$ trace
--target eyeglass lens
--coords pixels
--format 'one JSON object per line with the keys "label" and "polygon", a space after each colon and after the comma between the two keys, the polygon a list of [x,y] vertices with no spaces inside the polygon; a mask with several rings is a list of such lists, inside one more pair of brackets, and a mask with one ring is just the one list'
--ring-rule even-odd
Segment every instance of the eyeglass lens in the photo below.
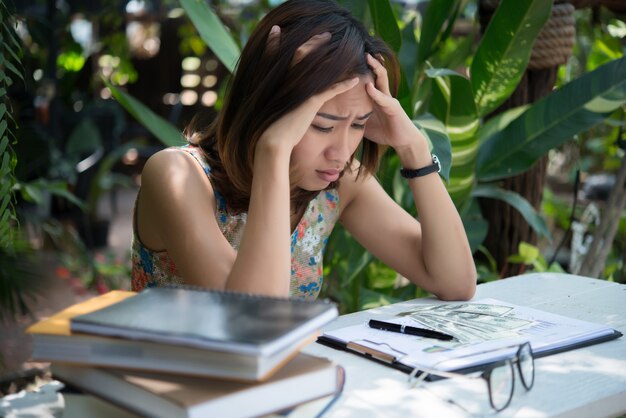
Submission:
{"label": "eyeglass lens", "polygon": [[514,371],[511,361],[507,361],[502,364],[491,369],[489,373],[488,383],[490,399],[492,406],[497,412],[507,407],[511,400],[514,388]]}

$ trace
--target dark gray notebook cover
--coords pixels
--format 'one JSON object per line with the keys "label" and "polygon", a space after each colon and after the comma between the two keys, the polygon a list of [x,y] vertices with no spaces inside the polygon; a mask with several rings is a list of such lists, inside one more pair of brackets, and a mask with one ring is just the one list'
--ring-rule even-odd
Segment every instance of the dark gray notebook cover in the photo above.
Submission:
{"label": "dark gray notebook cover", "polygon": [[269,355],[290,345],[299,343],[336,317],[338,313],[335,305],[326,301],[307,301],[294,299],[265,297],[233,292],[223,292],[185,287],[148,288],[135,296],[100,310],[75,317],[71,321],[71,331],[192,346],[221,351],[228,351],[252,355]]}

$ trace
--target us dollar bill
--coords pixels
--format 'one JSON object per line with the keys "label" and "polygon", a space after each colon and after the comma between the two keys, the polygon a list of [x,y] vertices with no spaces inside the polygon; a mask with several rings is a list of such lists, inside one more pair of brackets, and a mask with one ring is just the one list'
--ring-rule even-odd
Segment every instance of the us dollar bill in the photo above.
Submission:
{"label": "us dollar bill", "polygon": [[486,304],[473,304],[461,303],[455,304],[423,305],[401,313],[398,315],[410,318],[421,326],[452,335],[461,343],[470,343],[504,338],[518,335],[518,331],[531,325],[533,321],[512,316],[512,308],[506,306]]}

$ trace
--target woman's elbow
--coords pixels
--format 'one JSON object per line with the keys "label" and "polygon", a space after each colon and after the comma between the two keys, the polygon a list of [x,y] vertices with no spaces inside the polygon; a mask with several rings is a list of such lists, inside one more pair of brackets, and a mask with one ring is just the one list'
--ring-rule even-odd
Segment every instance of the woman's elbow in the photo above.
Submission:
{"label": "woman's elbow", "polygon": [[467,273],[453,282],[453,284],[449,285],[444,289],[443,289],[435,294],[439,299],[447,301],[463,301],[472,299],[475,295],[476,289],[477,276],[475,271]]}

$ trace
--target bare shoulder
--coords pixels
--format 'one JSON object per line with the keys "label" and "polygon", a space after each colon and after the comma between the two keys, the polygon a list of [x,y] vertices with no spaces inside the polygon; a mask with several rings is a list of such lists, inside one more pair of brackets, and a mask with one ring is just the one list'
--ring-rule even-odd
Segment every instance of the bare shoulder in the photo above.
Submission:
{"label": "bare shoulder", "polygon": [[[145,164],[142,174],[142,180],[147,176],[149,180],[155,177],[162,180],[171,175],[186,175],[194,173],[198,171],[199,165],[192,156],[185,152],[174,148],[169,148],[160,151],[151,156]],[[177,180],[177,177],[171,180]]]}
{"label": "bare shoulder", "polygon": [[207,176],[198,162],[189,153],[173,148],[169,148],[156,153],[148,159],[142,173],[142,193],[151,201],[158,199],[163,203],[170,202],[174,204],[178,201],[199,200],[210,204],[214,199],[214,194],[212,186]]}
{"label": "bare shoulder", "polygon": [[155,183],[162,187],[183,187],[192,186],[196,183],[210,185],[207,177],[199,163],[189,153],[173,148],[169,148],[156,153],[149,158],[144,167],[142,174],[142,186]]}
{"label": "bare shoulder", "polygon": [[193,227],[213,217],[205,217],[211,209],[215,210],[215,197],[211,183],[200,165],[190,154],[175,148],[170,148],[158,152],[149,158],[145,165],[142,173],[141,184],[137,207],[137,225],[139,234],[144,245],[157,250],[165,249],[170,250],[172,239],[180,230],[193,230]]}

